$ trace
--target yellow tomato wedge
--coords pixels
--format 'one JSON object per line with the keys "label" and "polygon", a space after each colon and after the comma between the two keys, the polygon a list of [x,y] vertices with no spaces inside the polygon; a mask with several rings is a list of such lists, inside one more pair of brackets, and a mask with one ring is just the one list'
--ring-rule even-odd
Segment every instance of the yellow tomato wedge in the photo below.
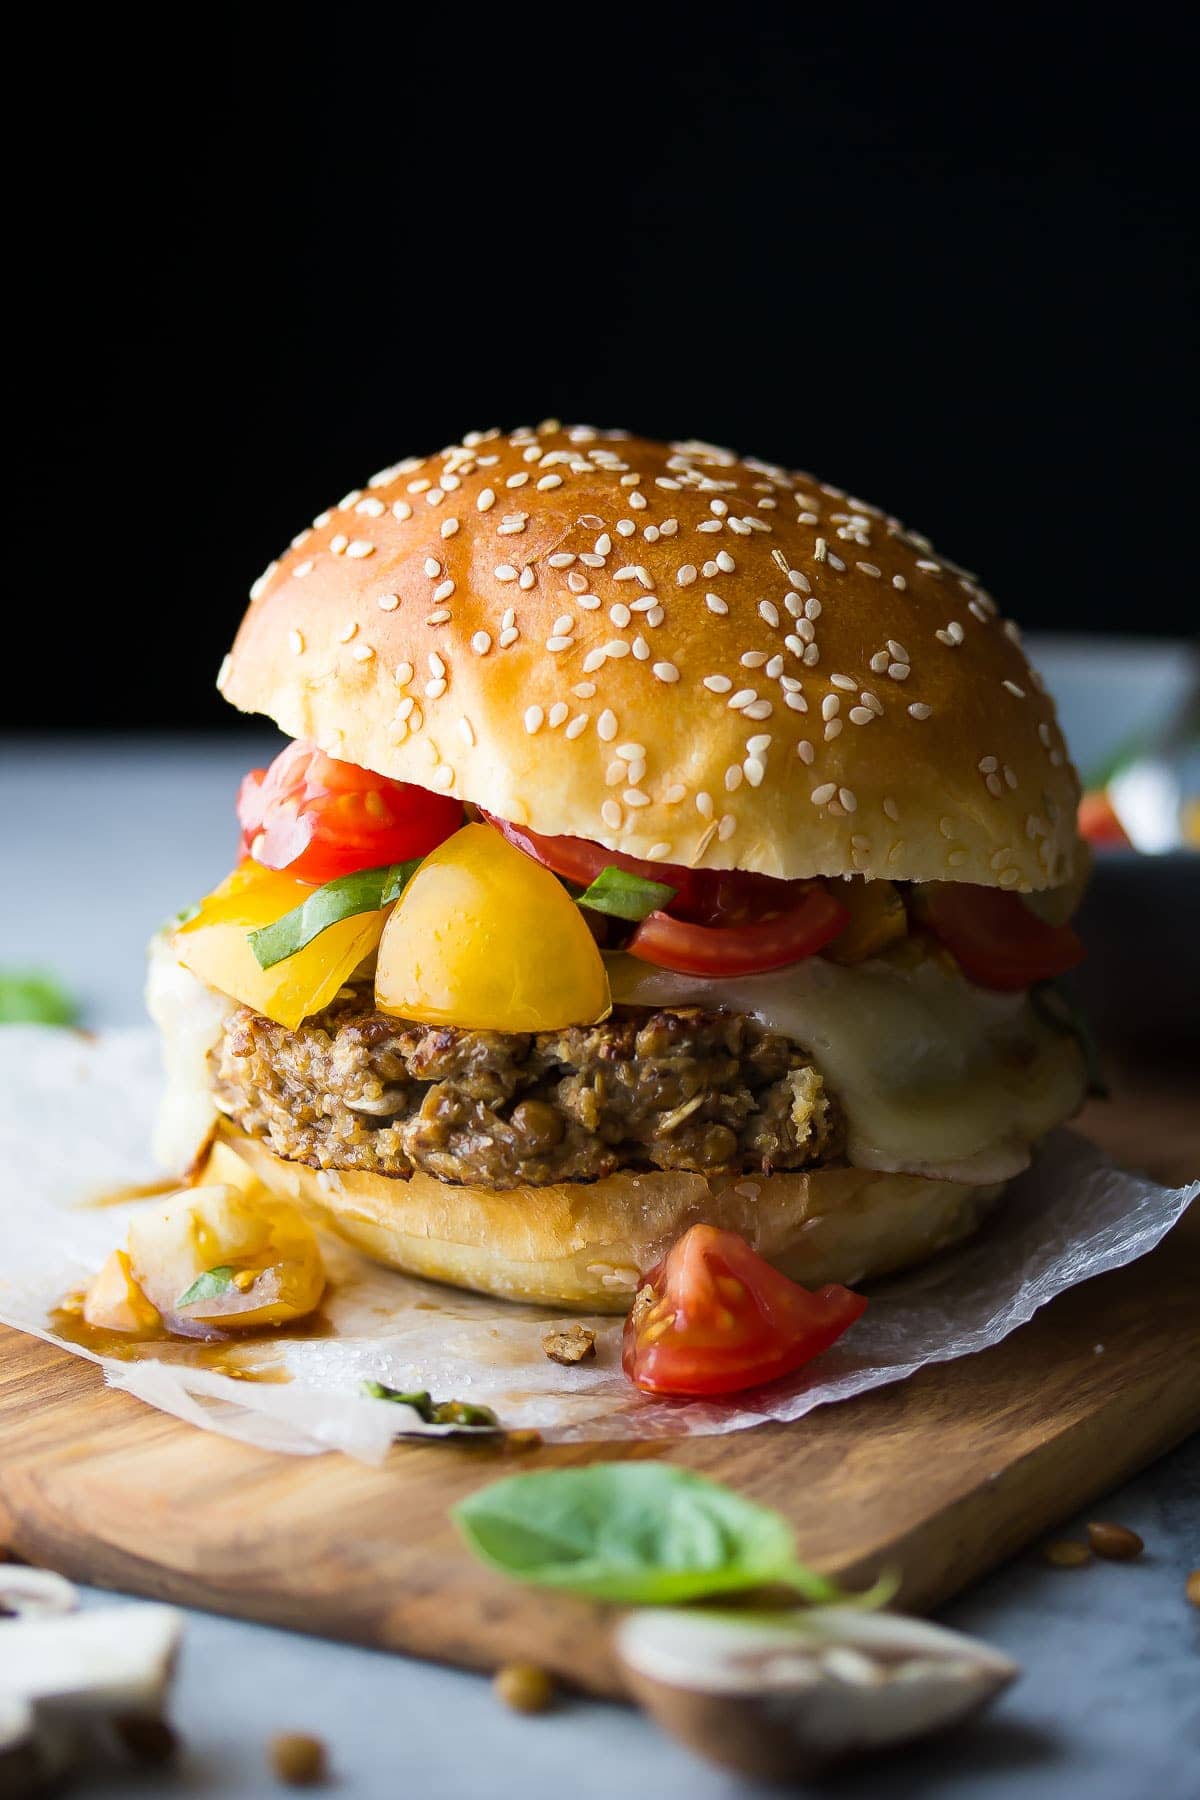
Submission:
{"label": "yellow tomato wedge", "polygon": [[162,1318],[136,1281],[127,1252],[115,1249],[109,1256],[88,1288],[83,1307],[83,1319],[90,1327],[141,1337],[157,1335],[163,1330]]}
{"label": "yellow tomato wedge", "polygon": [[324,1008],[351,974],[377,948],[388,910],[357,914],[329,927],[294,955],[268,969],[261,969],[248,942],[248,932],[273,923],[312,895],[315,888],[287,874],[269,870],[248,859],[202,902],[198,914],[175,931],[172,942],[180,962],[208,985],[293,1031],[305,1018]]}
{"label": "yellow tomato wedge", "polygon": [[426,858],[405,889],[384,930],[377,964],[375,1001],[382,1011],[422,1022],[513,1032],[551,1030],[604,1018],[611,1006],[607,977],[599,950],[579,910],[556,877],[486,825],[470,824],[448,839]]}
{"label": "yellow tomato wedge", "polygon": [[[326,1284],[319,1247],[311,1226],[291,1204],[273,1199],[259,1183],[245,1187],[221,1184],[195,1188],[138,1214],[130,1226],[127,1256],[139,1288],[167,1318],[224,1330],[237,1330],[285,1324],[315,1310]],[[200,1276],[214,1277],[194,1300],[181,1304]]]}
{"label": "yellow tomato wedge", "polygon": [[821,951],[822,956],[840,964],[854,964],[878,955],[891,944],[906,936],[908,928],[906,907],[896,886],[886,879],[864,880],[856,879],[830,884],[830,889],[850,913],[849,922],[839,935]]}

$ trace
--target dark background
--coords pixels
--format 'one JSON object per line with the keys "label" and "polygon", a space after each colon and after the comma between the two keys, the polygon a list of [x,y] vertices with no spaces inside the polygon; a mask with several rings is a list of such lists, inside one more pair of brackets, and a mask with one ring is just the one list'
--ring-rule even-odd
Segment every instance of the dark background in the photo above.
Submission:
{"label": "dark background", "polygon": [[41,682],[9,681],[7,726],[223,727],[232,719],[211,686],[254,576],[304,522],[375,468],[478,428],[553,415],[669,436],[698,435],[811,470],[899,513],[981,577],[1027,627],[1165,634],[1195,629],[1186,549],[1192,505],[1196,248],[1190,150],[1170,88],[1187,56],[1128,24],[1109,42],[1082,11],[1052,41],[1041,13],[946,25],[917,10],[881,40],[877,12],[830,22],[792,4],[709,13],[687,8],[452,11],[226,10],[63,35],[36,67],[47,157],[37,181],[17,181],[31,321],[18,358],[37,378],[23,496],[38,583],[11,612],[18,638],[56,668],[52,717]]}

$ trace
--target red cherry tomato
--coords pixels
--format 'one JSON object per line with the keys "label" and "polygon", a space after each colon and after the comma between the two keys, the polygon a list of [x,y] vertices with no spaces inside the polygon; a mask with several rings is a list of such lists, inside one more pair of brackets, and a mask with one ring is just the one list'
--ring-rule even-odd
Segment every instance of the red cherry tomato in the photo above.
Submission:
{"label": "red cherry tomato", "polygon": [[785,1376],[829,1347],[866,1309],[867,1299],[835,1284],[813,1293],[779,1273],[736,1234],[701,1223],[690,1228],[646,1278],[625,1324],[622,1361],[626,1374],[644,1391],[663,1395],[706,1396],[738,1391]]}
{"label": "red cherry tomato", "polygon": [[933,883],[921,889],[920,912],[928,926],[957,960],[967,977],[981,986],[1002,991],[1015,991],[1066,972],[1083,960],[1086,953],[1082,941],[1069,925],[1054,926],[1041,920],[1014,892],[961,883]]}
{"label": "red cherry tomato", "polygon": [[1094,790],[1083,794],[1078,808],[1078,829],[1081,837],[1097,847],[1112,847],[1131,848],[1130,840],[1106,791]]}
{"label": "red cherry tomato", "polygon": [[302,880],[320,884],[348,873],[423,856],[460,827],[463,815],[460,802],[329,757],[309,742],[297,741],[288,746],[266,770],[252,770],[243,778],[237,798],[237,816],[243,832],[243,851],[268,869],[285,870]]}
{"label": "red cherry tomato", "polygon": [[632,954],[663,967],[681,972],[721,976],[760,972],[788,965],[820,949],[846,927],[850,912],[819,882],[782,880],[737,870],[694,870],[681,866],[643,861],[583,839],[566,836],[544,836],[493,817],[489,820],[523,851],[568,880],[586,887],[606,866],[612,866],[676,888],[676,896],[666,911],[653,913],[637,927],[627,948]]}

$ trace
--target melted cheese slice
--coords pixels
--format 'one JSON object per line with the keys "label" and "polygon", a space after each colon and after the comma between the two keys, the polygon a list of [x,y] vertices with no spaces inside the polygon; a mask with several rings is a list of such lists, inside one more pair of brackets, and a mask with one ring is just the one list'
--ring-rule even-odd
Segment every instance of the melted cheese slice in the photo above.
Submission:
{"label": "melted cheese slice", "polygon": [[747,1013],[806,1048],[846,1114],[848,1160],[858,1167],[984,1184],[1007,1179],[1028,1166],[1034,1142],[1077,1110],[1085,1093],[1086,1075],[1076,1040],[1042,1023],[1024,995],[993,993],[974,987],[936,955],[915,957],[910,945],[894,955],[843,968],[816,955],[788,970],[733,979],[700,979],[664,971],[624,955],[607,957],[613,1001],[652,1006],[690,1006]]}

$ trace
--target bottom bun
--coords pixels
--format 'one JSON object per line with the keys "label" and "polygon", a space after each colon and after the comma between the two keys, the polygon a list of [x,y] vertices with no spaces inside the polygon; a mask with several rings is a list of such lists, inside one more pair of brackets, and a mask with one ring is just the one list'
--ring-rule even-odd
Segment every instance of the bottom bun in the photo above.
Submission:
{"label": "bottom bun", "polygon": [[700,1221],[736,1232],[778,1269],[807,1286],[860,1283],[925,1260],[973,1233],[1006,1184],[983,1186],[843,1167],[761,1176],[730,1175],[711,1178],[691,1172],[623,1172],[594,1182],[493,1189],[447,1184],[419,1171],[406,1180],[359,1171],[322,1171],[278,1157],[265,1145],[222,1120],[220,1136],[276,1195],[295,1201],[373,1259],[410,1274],[520,1302],[615,1313],[627,1310],[642,1276],[689,1226]]}

